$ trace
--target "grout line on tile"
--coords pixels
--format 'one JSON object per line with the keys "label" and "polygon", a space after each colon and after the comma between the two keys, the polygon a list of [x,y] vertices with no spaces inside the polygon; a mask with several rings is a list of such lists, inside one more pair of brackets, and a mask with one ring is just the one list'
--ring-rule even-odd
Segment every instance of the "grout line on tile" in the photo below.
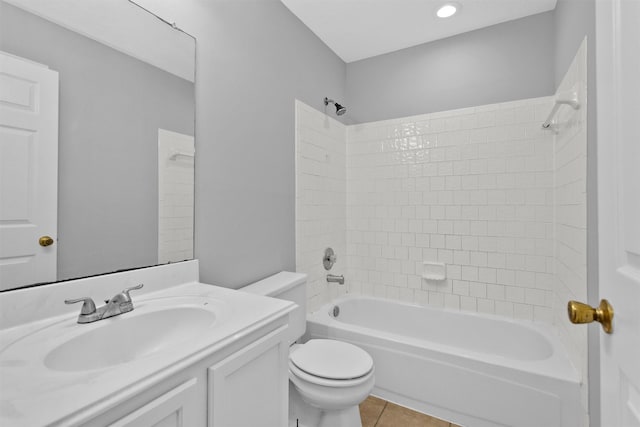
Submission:
{"label": "grout line on tile", "polygon": [[386,409],[389,402],[385,400],[384,402],[385,402],[382,410],[378,415],[378,416],[374,424],[374,427],[376,427],[377,426],[379,421],[382,416],[382,415]]}

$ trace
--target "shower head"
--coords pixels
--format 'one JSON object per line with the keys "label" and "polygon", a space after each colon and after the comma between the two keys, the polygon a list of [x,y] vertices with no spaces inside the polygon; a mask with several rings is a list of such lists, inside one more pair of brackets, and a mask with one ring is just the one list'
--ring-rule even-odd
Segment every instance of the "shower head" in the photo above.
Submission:
{"label": "shower head", "polygon": [[336,109],[336,113],[339,117],[340,116],[346,113],[346,107],[345,107],[331,99],[330,99],[326,97],[324,99],[324,105],[326,106],[330,103],[334,104],[334,105]]}

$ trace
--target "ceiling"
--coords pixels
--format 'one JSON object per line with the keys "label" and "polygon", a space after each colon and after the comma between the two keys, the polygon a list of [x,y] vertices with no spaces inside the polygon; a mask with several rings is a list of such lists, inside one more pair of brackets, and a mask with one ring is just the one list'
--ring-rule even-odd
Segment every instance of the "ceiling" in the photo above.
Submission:
{"label": "ceiling", "polygon": [[[291,11],[341,58],[347,63],[432,41],[554,9],[558,0],[360,0],[281,0]],[[445,3],[457,3],[460,7],[458,13],[452,17],[443,19],[436,16],[437,9]]]}

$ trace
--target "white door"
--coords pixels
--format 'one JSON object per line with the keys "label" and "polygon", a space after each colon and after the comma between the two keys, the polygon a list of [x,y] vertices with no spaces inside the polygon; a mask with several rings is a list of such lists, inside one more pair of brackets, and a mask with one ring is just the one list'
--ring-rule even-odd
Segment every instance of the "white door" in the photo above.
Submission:
{"label": "white door", "polygon": [[623,427],[640,426],[640,79],[640,0],[609,0],[596,2],[597,60],[598,161],[599,284],[601,298],[608,299],[614,309],[613,334],[600,334],[601,380],[601,426],[606,427]]}
{"label": "white door", "polygon": [[36,283],[56,281],[57,195],[58,141],[58,73],[45,66],[4,53],[0,51],[0,290]]}

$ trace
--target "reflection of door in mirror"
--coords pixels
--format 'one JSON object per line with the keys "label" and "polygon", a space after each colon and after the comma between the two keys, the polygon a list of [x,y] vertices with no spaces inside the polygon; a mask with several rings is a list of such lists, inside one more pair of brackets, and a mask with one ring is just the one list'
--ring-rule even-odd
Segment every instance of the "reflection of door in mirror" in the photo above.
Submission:
{"label": "reflection of door in mirror", "polygon": [[56,281],[57,239],[58,96],[58,73],[43,65],[14,56],[0,51],[0,281],[0,290],[41,282]]}
{"label": "reflection of door in mirror", "polygon": [[158,192],[159,196],[158,247],[158,264],[187,260],[193,258],[193,214],[194,159],[195,149],[193,136],[183,134],[162,129],[158,130]]}

